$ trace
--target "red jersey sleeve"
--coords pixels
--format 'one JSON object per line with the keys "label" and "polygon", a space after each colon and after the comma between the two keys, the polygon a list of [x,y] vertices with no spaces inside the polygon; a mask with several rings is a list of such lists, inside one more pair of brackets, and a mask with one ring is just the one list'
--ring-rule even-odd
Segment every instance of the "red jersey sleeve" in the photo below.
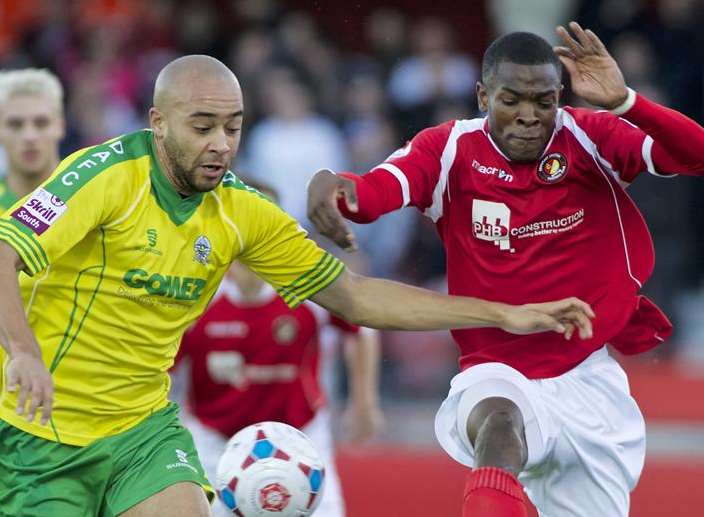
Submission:
{"label": "red jersey sleeve", "polygon": [[344,215],[355,222],[371,222],[383,214],[407,206],[414,206],[423,211],[432,205],[434,192],[439,181],[442,156],[455,121],[450,121],[443,124],[423,130],[404,146],[393,153],[382,163],[360,177],[346,172],[344,176],[357,182],[357,192],[359,211],[355,213],[349,212],[343,200],[339,200],[339,206]]}
{"label": "red jersey sleeve", "polygon": [[704,174],[704,128],[681,113],[658,104],[642,96],[637,94],[634,106],[622,116],[640,127],[648,136],[645,143],[644,155],[650,172],[656,175],[666,175],[679,174],[700,175]]}
{"label": "red jersey sleeve", "polygon": [[329,323],[341,331],[346,333],[355,334],[359,334],[360,330],[360,327],[349,323],[343,319],[338,317],[331,313]]}
{"label": "red jersey sleeve", "polygon": [[642,172],[648,170],[647,164],[644,158],[644,152],[649,150],[645,132],[633,124],[607,111],[595,111],[587,109],[566,107],[565,110],[570,117],[565,117],[565,123],[573,125],[570,129],[581,145],[587,148],[595,146],[597,155],[600,165],[623,182],[630,183]]}

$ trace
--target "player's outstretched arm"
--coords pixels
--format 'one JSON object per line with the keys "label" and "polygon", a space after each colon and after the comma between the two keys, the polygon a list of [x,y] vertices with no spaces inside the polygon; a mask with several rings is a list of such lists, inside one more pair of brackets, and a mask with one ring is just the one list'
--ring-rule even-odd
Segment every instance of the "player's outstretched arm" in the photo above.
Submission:
{"label": "player's outstretched arm", "polygon": [[350,322],[362,326],[381,329],[412,330],[428,330],[491,327],[499,328],[515,334],[527,334],[551,331],[562,333],[569,339],[574,329],[578,329],[580,337],[587,339],[592,336],[591,318],[595,315],[588,304],[576,298],[570,298],[553,302],[516,306],[468,297],[450,296],[392,281],[361,276],[346,270],[329,286],[313,296],[312,300]]}
{"label": "player's outstretched arm", "polygon": [[[33,421],[38,408],[41,407],[41,423],[46,424],[50,417],[53,400],[53,383],[50,375],[43,362],[40,349],[26,318],[19,290],[17,273],[25,267],[19,255],[8,245],[0,241],[0,304],[0,341],[8,353],[9,360],[6,372],[7,377],[6,382],[8,391],[12,392],[18,389],[17,413],[21,415],[26,411],[27,421]],[[29,409],[25,408],[29,401]]]}
{"label": "player's outstretched arm", "polygon": [[650,154],[653,162],[648,166],[656,169],[650,171],[661,175],[684,174],[700,176],[704,174],[704,161],[701,150],[704,145],[704,128],[695,121],[676,111],[662,106],[639,95],[627,88],[622,73],[602,42],[592,31],[583,29],[574,21],[569,24],[572,36],[565,27],[558,27],[557,32],[565,45],[553,48],[569,73],[573,91],[591,104],[612,110],[639,128],[654,140]]}

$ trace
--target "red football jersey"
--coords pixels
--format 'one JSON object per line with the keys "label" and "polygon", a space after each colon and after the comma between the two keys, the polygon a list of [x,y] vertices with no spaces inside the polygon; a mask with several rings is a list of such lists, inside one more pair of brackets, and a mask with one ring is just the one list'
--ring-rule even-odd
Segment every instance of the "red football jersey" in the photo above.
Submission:
{"label": "red football jersey", "polygon": [[[633,124],[609,112],[567,108],[558,110],[555,131],[540,160],[534,163],[512,163],[491,140],[486,119],[456,120],[420,132],[414,139],[371,172],[360,177],[345,173],[358,184],[359,212],[351,214],[341,202],[341,208],[348,218],[364,223],[401,206],[415,206],[435,222],[446,251],[449,294],[471,296],[514,304],[549,301],[576,295],[591,304],[596,313],[593,339],[567,341],[557,332],[518,336],[496,329],[469,329],[452,331],[461,351],[461,369],[484,362],[501,362],[514,367],[530,378],[554,377],[568,371],[608,341],[624,353],[637,353],[659,344],[671,333],[671,323],[650,300],[636,294],[654,269],[653,243],[643,218],[623,188],[644,170],[659,175],[652,160],[683,172],[703,169],[701,160],[682,155],[671,157],[662,145]],[[662,139],[673,139],[673,133],[702,140],[702,128],[678,113],[666,110]],[[639,97],[634,111],[647,112],[648,117],[662,116],[665,109]],[[681,140],[674,147],[684,149]]]}
{"label": "red football jersey", "polygon": [[190,358],[190,379],[187,399],[190,411],[204,424],[228,436],[253,423],[270,420],[280,421],[299,428],[309,422],[325,399],[318,381],[319,335],[321,324],[329,323],[346,332],[358,333],[359,329],[333,316],[311,303],[304,303],[292,311],[268,284],[255,302],[244,303],[239,297],[236,286],[225,283],[221,295],[214,300],[198,322],[184,335],[177,359]]}

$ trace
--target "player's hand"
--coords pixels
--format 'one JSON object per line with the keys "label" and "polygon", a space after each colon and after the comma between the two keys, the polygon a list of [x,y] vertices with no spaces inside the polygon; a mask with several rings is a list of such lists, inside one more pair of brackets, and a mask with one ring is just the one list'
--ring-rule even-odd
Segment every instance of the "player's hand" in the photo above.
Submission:
{"label": "player's hand", "polygon": [[622,104],[627,99],[628,91],[622,74],[616,62],[608,52],[601,40],[590,30],[583,30],[577,22],[570,22],[569,27],[573,32],[574,38],[563,25],[556,28],[556,32],[566,46],[553,47],[555,52],[569,73],[573,92],[593,105],[609,109],[615,108]]}
{"label": "player's hand", "polygon": [[358,443],[364,442],[372,438],[384,428],[385,420],[383,413],[377,404],[360,404],[351,402],[346,409],[343,417],[343,421],[345,425],[345,435],[350,441]]}
{"label": "player's hand", "polygon": [[356,251],[357,246],[355,237],[339,210],[337,204],[339,198],[343,198],[351,212],[357,212],[356,184],[352,180],[336,175],[328,169],[321,169],[313,176],[308,185],[307,215],[319,232],[332,240],[339,246],[347,251]]}
{"label": "player's hand", "polygon": [[41,357],[30,353],[16,353],[10,359],[6,367],[7,385],[7,391],[13,392],[19,389],[16,410],[17,415],[26,414],[27,422],[33,422],[37,411],[41,407],[41,424],[45,425],[49,420],[52,408],[54,391],[52,378]]}
{"label": "player's hand", "polygon": [[590,339],[593,335],[593,331],[591,319],[596,316],[588,304],[577,298],[572,297],[562,300],[543,303],[529,304],[518,306],[509,306],[505,314],[505,320],[501,328],[515,334],[529,334],[547,331],[554,331],[563,334],[566,340],[570,340],[576,328],[581,339]]}

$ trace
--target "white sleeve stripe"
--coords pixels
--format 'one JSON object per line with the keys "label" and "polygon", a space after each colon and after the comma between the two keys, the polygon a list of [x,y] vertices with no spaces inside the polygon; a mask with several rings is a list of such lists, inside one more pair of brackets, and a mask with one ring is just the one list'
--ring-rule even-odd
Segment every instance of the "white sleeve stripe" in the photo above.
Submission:
{"label": "white sleeve stripe", "polygon": [[440,171],[438,179],[432,195],[432,205],[424,211],[424,215],[430,218],[433,222],[437,222],[443,215],[444,211],[443,202],[443,197],[444,193],[447,188],[449,173],[453,166],[456,157],[458,140],[464,134],[482,130],[484,126],[485,118],[478,118],[469,120],[456,120],[451,130],[440,158]]}
{"label": "white sleeve stripe", "polygon": [[392,164],[386,163],[382,163],[375,168],[387,170],[389,172],[397,179],[399,183],[401,188],[403,201],[402,208],[407,206],[410,202],[410,186],[407,178],[401,169],[396,166]]}
{"label": "white sleeve stripe", "polygon": [[634,105],[636,101],[636,94],[634,90],[630,88],[627,88],[627,92],[628,91],[626,100],[620,105],[610,111],[615,115],[619,116],[624,114],[630,110]]}
{"label": "white sleeve stripe", "polygon": [[647,171],[652,175],[663,178],[672,178],[677,176],[677,174],[671,174],[659,173],[656,169],[652,157],[652,148],[654,141],[650,136],[646,135],[646,137],[644,140],[642,148],[642,156],[645,163],[646,163]]}
{"label": "white sleeve stripe", "polygon": [[653,141],[652,137],[646,135],[642,145],[642,157],[647,167],[648,172],[652,174],[657,174],[657,171],[655,169],[651,154],[652,150]]}
{"label": "white sleeve stripe", "polygon": [[587,153],[593,157],[613,178],[617,180],[621,187],[626,188],[630,183],[622,179],[619,171],[615,170],[612,164],[603,157],[599,153],[596,145],[587,134],[577,123],[573,116],[565,110],[561,110],[562,127],[571,132],[577,141]]}

